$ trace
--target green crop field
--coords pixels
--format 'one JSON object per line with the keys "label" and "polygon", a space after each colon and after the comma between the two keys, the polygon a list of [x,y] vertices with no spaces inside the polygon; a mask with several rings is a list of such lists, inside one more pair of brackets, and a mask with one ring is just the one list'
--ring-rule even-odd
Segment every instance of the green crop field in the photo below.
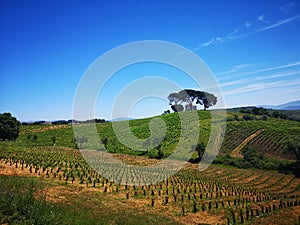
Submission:
{"label": "green crop field", "polygon": [[[195,224],[299,224],[300,208],[300,180],[291,168],[297,167],[297,152],[291,148],[291,143],[299,143],[300,129],[299,122],[275,118],[244,120],[241,113],[232,112],[227,115],[227,127],[220,153],[215,162],[204,171],[198,171],[198,164],[189,163],[177,173],[157,184],[121,185],[106,178],[92,169],[87,163],[76,146],[72,125],[33,125],[21,126],[20,135],[16,141],[0,141],[0,220],[2,224]],[[106,146],[108,151],[113,153],[114,157],[124,162],[135,165],[146,165],[160,161],[158,149],[151,149],[147,151],[133,150],[121,143],[115,135],[112,122],[97,124],[99,138],[107,141]],[[167,125],[166,136],[161,145],[164,158],[172,153],[180,137],[181,128],[178,113],[159,116]],[[199,143],[206,145],[210,134],[211,117],[209,111],[198,111],[200,126]],[[131,130],[138,138],[145,139],[150,136],[149,122],[151,118],[129,121]],[[272,165],[272,170],[263,164],[264,170],[259,170],[254,166],[258,163]],[[232,153],[239,146],[240,157],[236,159]],[[121,176],[125,176],[123,168],[115,168]],[[237,162],[241,165],[238,169],[234,164],[224,162]],[[199,157],[195,151],[193,158]],[[257,136],[249,137],[258,131]],[[285,165],[285,170],[280,170]]]}

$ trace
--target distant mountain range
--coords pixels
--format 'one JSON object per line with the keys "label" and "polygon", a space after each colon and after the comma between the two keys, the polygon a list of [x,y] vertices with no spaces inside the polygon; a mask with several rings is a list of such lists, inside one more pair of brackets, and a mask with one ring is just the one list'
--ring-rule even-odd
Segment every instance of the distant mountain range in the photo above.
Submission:
{"label": "distant mountain range", "polygon": [[285,110],[300,110],[300,100],[296,100],[298,101],[294,101],[279,105],[261,105],[258,107],[263,107],[268,109]]}

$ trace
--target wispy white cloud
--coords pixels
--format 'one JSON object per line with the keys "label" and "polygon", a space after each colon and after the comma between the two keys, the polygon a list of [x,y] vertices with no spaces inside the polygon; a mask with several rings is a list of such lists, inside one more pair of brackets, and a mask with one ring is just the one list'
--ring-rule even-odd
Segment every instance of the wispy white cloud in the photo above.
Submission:
{"label": "wispy white cloud", "polygon": [[281,87],[283,87],[295,85],[300,85],[300,80],[295,80],[293,81],[287,82],[283,81],[269,82],[265,82],[250,84],[249,85],[234,89],[222,92],[224,93],[222,94],[226,96],[230,95],[237,94],[254,91],[271,89]]}
{"label": "wispy white cloud", "polygon": [[241,85],[241,84],[254,82],[266,80],[271,79],[280,78],[289,76],[296,75],[300,74],[300,71],[293,71],[289,72],[286,72],[273,74],[271,75],[263,76],[252,78],[243,79],[232,81],[227,82],[223,83],[220,83],[220,86],[223,87],[235,85]]}
{"label": "wispy white cloud", "polygon": [[278,27],[282,25],[290,22],[299,18],[300,18],[300,14],[298,15],[297,15],[293,17],[287,18],[278,22],[262,28],[260,29],[258,29],[252,34],[256,33],[271,29]]}
{"label": "wispy white cloud", "polygon": [[245,23],[245,27],[248,28],[250,28],[252,24],[251,22],[247,21]]}
{"label": "wispy white cloud", "polygon": [[[294,76],[295,76],[299,77],[300,73],[300,67],[298,69],[297,66],[300,66],[300,61],[299,62],[291,63],[283,65],[265,68],[264,69],[254,70],[242,73],[236,73],[238,72],[242,69],[244,68],[248,68],[254,64],[241,64],[233,67],[231,70],[227,71],[218,74],[216,75],[221,75],[230,74],[223,77],[220,77],[217,79],[218,83],[217,85],[209,86],[204,87],[207,89],[210,89],[214,91],[216,90],[213,89],[217,89],[221,87],[221,88],[230,89],[230,86],[240,86],[249,83],[274,79],[279,79],[290,76],[289,80],[290,79]],[[243,78],[235,80],[234,77],[243,77]],[[250,74],[260,75],[258,76],[249,76],[247,75],[252,75]],[[297,67],[292,70],[289,68],[293,68],[291,67]],[[270,74],[269,71],[274,71],[274,72]],[[228,81],[223,81],[225,80],[230,80]],[[284,69],[286,70],[281,70]]]}
{"label": "wispy white cloud", "polygon": [[252,35],[268,30],[273,29],[288,23],[300,18],[300,14],[298,15],[281,20],[274,22],[271,23],[265,20],[264,19],[265,26],[259,27],[259,28],[252,26],[253,29],[251,30],[240,29],[239,28],[240,32],[234,32],[226,36],[228,41],[229,40],[238,39],[246,37]]}
{"label": "wispy white cloud", "polygon": [[[296,5],[293,3],[291,3],[281,7],[278,13],[276,20],[273,15],[271,16],[270,17],[271,13],[268,14],[270,18],[265,18],[268,17],[264,14],[263,14],[259,16],[254,20],[252,21],[248,20],[241,26],[235,29],[224,36],[218,37],[213,37],[208,41],[200,44],[193,50],[196,51],[204,47],[206,47],[228,41],[242,38],[262,32],[276,28],[288,23],[289,23],[300,18],[300,14],[295,14],[292,16],[288,16],[282,11],[291,11],[291,9]],[[284,18],[282,19],[278,19],[279,17]]]}
{"label": "wispy white cloud", "polygon": [[[257,93],[261,93],[268,90],[282,88],[289,86],[295,86],[295,88],[288,88],[291,89],[299,89],[300,81],[299,77],[300,71],[300,61],[295,62],[282,65],[265,68],[257,70],[240,73],[234,73],[229,76],[229,82],[222,82],[222,79],[218,79],[220,88],[224,90],[222,94],[225,96],[230,95],[243,93],[256,91]],[[242,74],[244,78],[236,80],[232,80],[232,76],[241,76]],[[231,71],[227,71],[222,74],[229,73]],[[260,76],[248,76],[253,74]],[[232,68],[239,68],[240,65],[237,66]],[[291,68],[295,68],[292,71]],[[234,69],[231,70],[234,71]],[[274,73],[268,73],[273,72]]]}
{"label": "wispy white cloud", "polygon": [[208,41],[201,44],[198,44],[196,48],[192,49],[195,51],[196,51],[203,47],[207,47],[214,44],[223,42],[225,39],[221,37],[213,37],[215,38],[210,38],[212,39]]}
{"label": "wispy white cloud", "polygon": [[211,40],[204,43],[199,46],[201,47],[206,47],[214,43],[215,42],[215,38],[212,38]]}
{"label": "wispy white cloud", "polygon": [[257,19],[257,20],[267,24],[270,24],[270,22],[265,19],[265,15],[260,15]]}
{"label": "wispy white cloud", "polygon": [[[284,69],[293,67],[300,66],[300,61],[295,62],[291,63],[290,63],[278,66],[270,67],[262,69],[260,69],[252,71],[245,72],[239,73],[234,73],[238,71],[230,70],[234,72],[226,71],[222,73],[216,74],[218,75],[222,75],[232,73],[230,76],[224,76],[219,78],[218,80],[220,81],[226,79],[232,79],[230,78],[235,77],[243,75],[247,75],[258,74],[263,72],[267,72],[275,70]],[[247,65],[246,63],[245,65]]]}
{"label": "wispy white cloud", "polygon": [[230,69],[230,70],[223,72],[217,74],[217,75],[221,75],[235,73],[241,70],[242,69],[246,68],[252,65],[250,64],[241,64],[236,66],[235,66]]}
{"label": "wispy white cloud", "polygon": [[272,87],[277,86],[283,82],[278,81],[277,82],[265,83],[259,83],[251,84],[238,88],[233,89],[226,91],[223,92],[223,95],[229,95],[241,93],[247,92],[254,91],[262,89],[264,89]]}

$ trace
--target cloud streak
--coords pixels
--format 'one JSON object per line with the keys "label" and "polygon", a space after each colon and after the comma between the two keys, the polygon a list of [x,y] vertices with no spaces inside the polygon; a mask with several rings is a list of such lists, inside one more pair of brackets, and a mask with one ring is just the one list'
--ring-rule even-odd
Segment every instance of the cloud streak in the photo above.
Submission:
{"label": "cloud streak", "polygon": [[[278,66],[270,67],[262,69],[246,72],[233,74],[238,71],[234,69],[235,67],[231,70],[224,72],[218,74],[218,75],[231,74],[230,76],[223,77],[219,78],[219,82],[221,80],[228,79],[232,79],[230,78],[235,77],[243,75],[249,75],[256,74],[264,72],[267,72],[275,70],[284,69],[293,67],[300,66],[300,61],[295,62],[291,63],[290,63]],[[247,65],[251,65],[249,64],[244,64]]]}
{"label": "cloud streak", "polygon": [[284,24],[288,23],[297,19],[300,18],[300,14],[298,15],[297,15],[293,17],[287,18],[278,22],[262,28],[257,30],[254,32],[252,34],[264,31],[278,27]]}
{"label": "cloud streak", "polygon": [[205,47],[209,46],[213,44],[220,43],[224,41],[224,39],[220,37],[215,37],[217,38],[211,38],[211,40],[206,42],[199,45],[198,47]]}
{"label": "cloud streak", "polygon": [[[224,74],[228,73],[233,72],[233,76],[229,76],[230,79],[234,76],[238,76],[242,75],[246,77],[238,80],[230,80],[227,82],[223,82],[219,80],[219,85],[224,91],[221,93],[225,96],[250,92],[261,93],[267,91],[272,91],[274,89],[284,88],[288,86],[294,86],[296,87],[288,90],[292,90],[295,89],[299,90],[300,81],[299,77],[300,71],[300,61],[295,62],[282,65],[270,67],[252,71],[242,73],[234,74],[235,70],[241,65],[235,66],[232,70],[222,73]],[[252,74],[261,74],[258,76],[248,77]],[[275,71],[270,74],[263,74],[271,71]],[[289,69],[293,67],[297,67],[293,70]],[[285,79],[284,77],[289,77]]]}
{"label": "cloud streak", "polygon": [[221,75],[234,73],[237,72],[242,69],[249,67],[251,64],[242,64],[235,66],[231,69],[227,71],[219,73],[216,75]]}
{"label": "cloud streak", "polygon": [[[206,47],[217,44],[224,43],[231,40],[234,40],[242,38],[262,32],[269,30],[274,29],[283,25],[291,22],[296,20],[300,18],[300,14],[299,14],[282,19],[276,20],[271,18],[267,19],[266,18],[265,14],[261,14],[263,15],[258,16],[255,21],[251,21],[247,20],[244,24],[244,25],[233,30],[233,31],[222,37],[223,36],[216,37],[212,37],[210,40],[200,44],[199,43],[195,49],[194,47],[194,51],[196,51],[204,47]],[[280,11],[283,15],[283,11],[294,6],[295,5],[289,4],[288,6],[284,6],[280,7]],[[283,17],[282,15],[279,16]]]}
{"label": "cloud streak", "polygon": [[279,81],[273,82],[268,83],[264,82],[252,84],[238,88],[226,91],[225,90],[222,94],[226,96],[230,95],[237,94],[254,91],[271,89],[278,88],[295,85],[300,85],[300,80],[296,80],[294,81],[287,82],[283,81]]}
{"label": "cloud streak", "polygon": [[296,75],[300,74],[300,71],[293,71],[291,72],[287,72],[275,74],[267,76],[251,78],[246,79],[242,79],[234,81],[224,82],[226,83],[220,83],[220,86],[223,87],[235,85],[240,85],[240,84],[253,82],[265,80],[279,78],[295,75]]}

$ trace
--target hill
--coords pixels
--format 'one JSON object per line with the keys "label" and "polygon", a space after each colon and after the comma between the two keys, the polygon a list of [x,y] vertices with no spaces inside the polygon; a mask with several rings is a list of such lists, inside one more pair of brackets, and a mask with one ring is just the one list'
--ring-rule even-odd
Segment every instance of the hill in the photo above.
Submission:
{"label": "hill", "polygon": [[[259,115],[251,115],[238,112],[240,110],[227,111],[227,127],[220,154],[230,154],[236,148],[243,143],[243,141],[256,132],[260,131],[260,133],[244,144],[240,151],[246,148],[251,148],[273,159],[278,159],[295,160],[296,156],[295,152],[289,146],[293,143],[298,141],[300,136],[300,126],[299,122]],[[21,127],[21,133],[17,141],[23,144],[34,145],[52,146],[53,142],[52,137],[55,137],[55,146],[76,147],[72,127],[71,125],[29,125]],[[109,122],[96,124],[99,135],[102,140],[106,139],[106,146],[108,151],[112,153],[123,153],[135,155],[142,155],[154,158],[158,156],[158,149],[149,147],[148,151],[136,150],[131,149],[120,142],[114,133],[113,127],[113,123]],[[161,148],[165,157],[171,154],[176,146],[180,137],[180,121],[178,112],[159,116],[165,122],[167,127],[166,136],[161,145]],[[149,122],[152,118],[129,120],[131,130],[136,137],[140,139],[145,139],[151,136],[149,126]],[[204,143],[206,146],[210,133],[210,126],[211,124],[210,111],[200,111],[198,113],[201,127],[199,137],[199,143]],[[197,158],[197,153],[195,152],[192,158]],[[36,140],[32,140],[33,135],[37,136]]]}
{"label": "hill", "polygon": [[279,105],[262,105],[258,107],[261,107],[269,109],[286,110],[300,110],[300,100],[296,100],[298,101],[294,101],[286,103]]}

